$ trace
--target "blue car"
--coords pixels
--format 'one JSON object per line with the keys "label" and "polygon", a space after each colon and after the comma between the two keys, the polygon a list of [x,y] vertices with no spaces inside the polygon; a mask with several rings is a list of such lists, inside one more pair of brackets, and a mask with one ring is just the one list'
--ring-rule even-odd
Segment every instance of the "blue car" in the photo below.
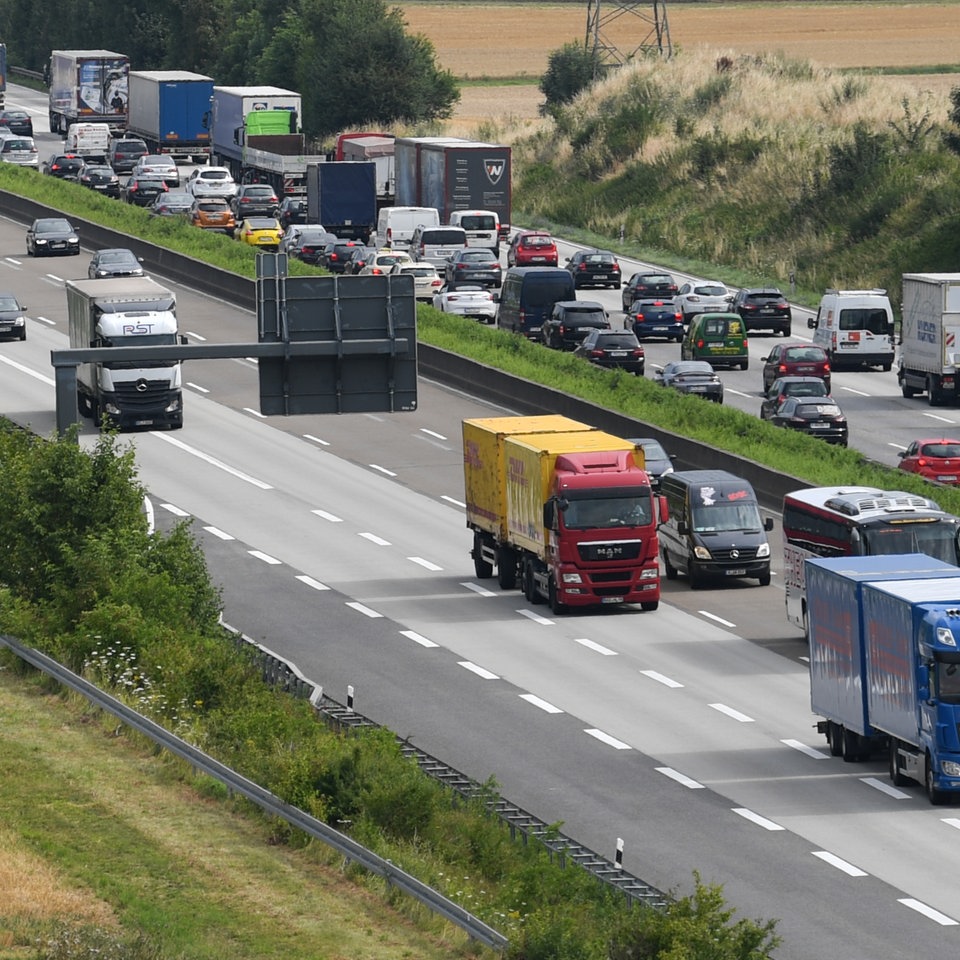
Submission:
{"label": "blue car", "polygon": [[680,342],[684,335],[683,314],[672,299],[635,300],[627,313],[627,328],[632,329],[638,339],[661,338]]}

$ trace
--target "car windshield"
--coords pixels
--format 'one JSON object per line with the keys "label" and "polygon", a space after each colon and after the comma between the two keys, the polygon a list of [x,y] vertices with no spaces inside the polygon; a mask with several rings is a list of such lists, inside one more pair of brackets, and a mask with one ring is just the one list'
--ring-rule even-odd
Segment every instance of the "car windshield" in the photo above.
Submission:
{"label": "car windshield", "polygon": [[939,442],[924,444],[921,449],[921,455],[936,458],[960,458],[960,443],[950,442]]}
{"label": "car windshield", "polygon": [[493,256],[492,252],[482,249],[481,250],[469,251],[464,251],[459,258],[464,261],[479,262],[486,262],[492,260]]}
{"label": "car windshield", "polygon": [[316,244],[326,243],[326,236],[324,233],[316,232],[303,232],[297,238],[299,243],[304,244]]}
{"label": "car windshield", "polygon": [[224,212],[229,209],[228,205],[226,201],[218,200],[206,200],[200,202],[198,205],[198,209],[209,212]]}
{"label": "car windshield", "polygon": [[865,330],[877,335],[883,335],[887,332],[888,320],[886,311],[882,308],[852,308],[840,310],[839,330]]}
{"label": "car windshield", "polygon": [[42,233],[49,233],[72,232],[72,227],[66,220],[60,219],[49,219],[38,221],[35,232]]}
{"label": "car windshield", "polygon": [[88,175],[92,175],[113,176],[114,174],[111,167],[103,165],[89,165],[85,167],[84,173]]}
{"label": "car windshield", "polygon": [[227,180],[230,176],[227,170],[206,170],[199,172],[198,179],[209,181],[220,180]]}
{"label": "car windshield", "polygon": [[823,381],[818,380],[813,382],[805,383],[792,383],[783,384],[781,389],[773,391],[775,395],[792,396],[819,397],[823,397],[827,396],[826,386]]}
{"label": "car windshield", "polygon": [[259,196],[272,197],[274,193],[273,189],[268,186],[251,186],[243,188],[243,196]]}
{"label": "car windshield", "polygon": [[603,490],[601,496],[579,497],[572,493],[568,499],[566,508],[561,508],[564,526],[569,529],[582,529],[613,528],[627,526],[648,525],[651,521],[651,500],[648,488],[644,487],[634,491],[620,490],[613,488]]}
{"label": "car windshield", "polygon": [[665,460],[669,459],[664,449],[658,441],[652,440],[640,440],[637,444],[642,447],[646,459],[651,460]]}
{"label": "car windshield", "polygon": [[678,364],[672,369],[672,373],[679,376],[688,375],[704,375],[713,377],[714,373],[713,369],[707,361],[691,361],[682,364]]}
{"label": "car windshield", "polygon": [[247,224],[249,228],[257,230],[279,230],[279,224],[275,219],[269,218],[252,218],[247,220]]}
{"label": "car windshield", "polygon": [[694,292],[699,295],[706,296],[725,296],[727,292],[725,287],[717,285],[702,285],[694,287]]}
{"label": "car windshield", "polygon": [[648,274],[638,277],[636,281],[639,284],[649,285],[672,284],[672,278],[667,275]]}
{"label": "car windshield", "polygon": [[430,267],[412,266],[402,266],[401,271],[403,273],[409,273],[417,277],[427,277],[436,276],[437,274],[436,270]]}
{"label": "car windshield", "polygon": [[820,348],[814,347],[791,347],[786,350],[784,354],[784,359],[788,361],[797,362],[819,362],[825,360],[825,355]]}
{"label": "car windshield", "polygon": [[118,141],[114,148],[114,153],[135,153],[139,155],[145,155],[147,149],[145,143],[136,141]]}
{"label": "car windshield", "polygon": [[470,230],[474,231],[481,230],[492,230],[496,229],[496,223],[494,217],[490,215],[471,215],[461,217],[460,224],[465,230]]}
{"label": "car windshield", "polygon": [[796,404],[794,411],[794,415],[804,419],[818,419],[821,417],[838,417],[842,415],[839,407],[834,404],[818,402],[800,402]]}
{"label": "car windshield", "polygon": [[747,298],[748,300],[761,303],[776,303],[783,299],[782,295],[777,292],[761,292],[757,293],[749,294]]}
{"label": "car windshield", "polygon": [[546,246],[552,246],[553,242],[552,238],[547,236],[529,236],[521,239],[521,244],[525,246],[535,247]]}
{"label": "car windshield", "polygon": [[119,263],[124,262],[139,263],[131,251],[124,250],[106,250],[100,252],[98,256],[99,263]]}
{"label": "car windshield", "polygon": [[585,261],[592,264],[609,264],[614,262],[614,256],[607,254],[589,254],[584,257]]}
{"label": "car windshield", "polygon": [[611,334],[601,334],[595,338],[595,342],[596,346],[606,349],[617,349],[632,348],[637,346],[636,338],[630,334],[622,334],[615,333]]}
{"label": "car windshield", "polygon": [[11,296],[0,296],[0,311],[8,312],[13,311],[18,311],[22,309],[19,304],[16,298]]}
{"label": "car windshield", "polygon": [[756,503],[742,503],[717,503],[707,506],[694,506],[692,510],[693,530],[698,533],[715,533],[725,531],[738,531],[759,533],[762,529],[762,523]]}

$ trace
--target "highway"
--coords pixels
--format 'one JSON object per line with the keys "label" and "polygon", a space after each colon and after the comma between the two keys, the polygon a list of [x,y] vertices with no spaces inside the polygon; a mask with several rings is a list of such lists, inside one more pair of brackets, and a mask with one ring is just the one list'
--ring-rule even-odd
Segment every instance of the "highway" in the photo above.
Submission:
{"label": "highway", "polygon": [[[779,577],[766,589],[747,582],[693,593],[683,581],[665,583],[664,602],[655,614],[629,608],[558,618],[474,577],[463,513],[459,425],[462,418],[503,412],[477,399],[422,381],[416,414],[263,419],[257,412],[257,372],[251,360],[188,363],[184,429],[123,436],[136,446],[140,474],[161,517],[193,517],[214,577],[223,587],[225,620],[288,659],[340,701],[352,684],[358,710],[479,781],[494,775],[505,796],[610,858],[623,837],[625,868],[663,890],[690,891],[693,871],[718,884],[740,917],[779,918],[780,960],[888,960],[950,952],[960,943],[953,867],[960,847],[958,808],[929,806],[919,787],[892,788],[881,763],[848,765],[831,756],[813,727],[802,639],[785,621]],[[0,411],[46,435],[54,424],[51,350],[66,345],[63,279],[85,276],[88,257],[35,260],[24,257],[23,226],[1,219],[0,287],[13,290],[30,306],[27,342],[0,343]],[[890,443],[907,444],[927,407],[901,398],[892,374],[858,372],[837,374],[835,390],[851,417],[853,444],[870,456],[892,463]],[[178,316],[191,341],[256,340],[254,316],[178,287]],[[724,374],[730,401],[755,413],[759,406],[759,370]],[[47,124],[33,97],[7,96],[33,110],[38,131]],[[648,356],[675,356],[678,347],[649,345]],[[764,338],[752,338],[751,356],[761,357]]]}

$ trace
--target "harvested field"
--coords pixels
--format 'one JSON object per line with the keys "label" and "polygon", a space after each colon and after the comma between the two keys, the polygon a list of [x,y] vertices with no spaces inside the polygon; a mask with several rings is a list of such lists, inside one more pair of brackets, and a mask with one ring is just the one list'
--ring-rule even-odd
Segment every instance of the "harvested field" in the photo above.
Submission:
{"label": "harvested field", "polygon": [[[675,3],[667,5],[670,40],[678,54],[707,56],[779,53],[836,68],[960,66],[960,3],[889,5],[863,2],[842,4],[749,4],[727,5]],[[399,5],[412,32],[425,34],[435,46],[439,63],[462,79],[530,76],[530,84],[466,86],[453,123],[458,133],[486,120],[513,126],[517,120],[534,120],[542,98],[536,87],[550,52],[569,42],[583,40],[586,26],[586,4],[486,3],[427,3],[403,2]],[[642,16],[624,14],[607,23],[604,38],[623,51],[649,41],[651,6],[639,8]],[[960,74],[916,75],[917,88],[944,91],[960,84]]]}

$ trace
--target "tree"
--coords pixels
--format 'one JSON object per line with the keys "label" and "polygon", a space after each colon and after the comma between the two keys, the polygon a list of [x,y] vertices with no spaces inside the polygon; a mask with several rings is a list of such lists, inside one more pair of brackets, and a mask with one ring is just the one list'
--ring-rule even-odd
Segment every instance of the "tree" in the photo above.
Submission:
{"label": "tree", "polygon": [[546,98],[546,102],[541,108],[541,112],[548,112],[553,108],[569,102],[581,91],[590,85],[601,70],[599,52],[578,43],[569,43],[549,55],[547,72],[540,79],[539,88]]}

